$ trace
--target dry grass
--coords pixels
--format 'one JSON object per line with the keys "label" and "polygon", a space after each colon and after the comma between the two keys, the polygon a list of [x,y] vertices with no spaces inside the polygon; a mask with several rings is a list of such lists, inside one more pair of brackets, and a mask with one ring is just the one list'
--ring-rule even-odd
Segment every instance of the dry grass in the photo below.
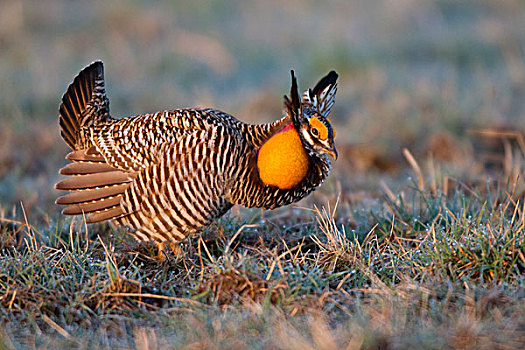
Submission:
{"label": "dry grass", "polygon": [[[417,188],[405,187],[396,204],[386,197],[379,202],[380,212],[367,211],[368,221],[375,224],[363,232],[341,224],[337,205],[299,211],[300,217],[291,210],[277,218],[260,218],[257,224],[244,224],[236,219],[224,219],[199,237],[186,241],[178,255],[162,261],[155,259],[155,247],[135,245],[123,231],[113,232],[111,227],[97,227],[102,236],[90,240],[81,223],[62,226],[32,227],[25,221],[3,219],[0,287],[3,291],[0,302],[6,325],[2,340],[5,344],[38,341],[49,341],[47,347],[74,345],[81,347],[104,346],[147,346],[231,347],[323,348],[344,347],[357,348],[390,347],[519,348],[525,339],[524,294],[525,209],[511,190],[515,183],[509,188],[482,197],[456,190],[449,197]],[[21,324],[27,324],[26,334],[35,334],[36,338],[17,338]],[[366,209],[358,202],[353,210]],[[297,225],[279,223],[295,220]]]}

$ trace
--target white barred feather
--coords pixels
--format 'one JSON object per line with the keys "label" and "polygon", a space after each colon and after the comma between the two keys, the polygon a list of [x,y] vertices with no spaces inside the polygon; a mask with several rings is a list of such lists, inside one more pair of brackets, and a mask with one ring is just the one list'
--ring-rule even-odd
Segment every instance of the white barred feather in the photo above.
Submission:
{"label": "white barred feather", "polygon": [[[131,228],[134,236],[139,240],[180,241],[190,234],[197,232],[221,216],[235,204],[271,209],[297,201],[307,195],[320,185],[329,173],[330,165],[323,156],[312,160],[310,172],[298,186],[287,191],[261,183],[256,165],[257,150],[272,136],[290,122],[290,115],[272,123],[257,125],[246,124],[223,112],[211,109],[178,109],[113,120],[109,114],[109,102],[105,94],[102,62],[98,61],[81,71],[64,96],[60,111],[60,123],[64,140],[73,150],[66,158],[72,162],[59,172],[70,177],[58,183],[55,188],[72,192],[57,199],[57,204],[68,206],[62,212],[67,215],[86,215],[87,223],[114,220]],[[323,115],[327,115],[333,105],[337,86],[334,79],[336,72],[331,72],[317,84],[313,91],[322,90],[314,95],[310,89],[303,97],[303,102],[311,104]]]}

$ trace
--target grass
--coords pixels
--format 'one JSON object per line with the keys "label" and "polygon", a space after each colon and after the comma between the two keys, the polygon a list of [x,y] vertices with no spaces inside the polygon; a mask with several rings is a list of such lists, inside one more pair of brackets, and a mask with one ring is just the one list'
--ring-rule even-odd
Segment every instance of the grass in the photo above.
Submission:
{"label": "grass", "polygon": [[[57,0],[46,2],[46,11],[31,1],[5,1],[0,4],[0,302],[0,348],[191,348],[374,349],[397,348],[522,349],[525,345],[525,180],[525,106],[524,5],[520,0],[356,2],[334,0],[325,2],[253,1],[250,6],[234,1],[150,3],[146,1],[73,3]],[[288,85],[289,69],[296,69],[302,89],[333,68],[340,73],[339,91],[333,114],[339,158],[327,182],[306,201],[270,212],[237,208],[197,236],[184,241],[179,253],[159,262],[155,246],[137,244],[124,230],[109,224],[88,226],[60,215],[54,201],[58,193],[52,189],[67,151],[57,132],[57,107],[60,95],[80,68],[95,59],[104,59],[111,110],[116,117],[182,106],[212,106],[254,123],[277,119]]]}
{"label": "grass", "polygon": [[[285,219],[298,221],[296,225],[281,225],[270,217],[251,225],[232,218],[222,219],[202,235],[184,243],[180,253],[163,261],[155,259],[155,247],[136,244],[123,232],[108,225],[86,231],[80,222],[52,224],[36,228],[23,221],[2,219],[1,285],[0,309],[7,325],[0,339],[6,347],[36,340],[19,336],[22,324],[26,335],[33,334],[42,347],[74,345],[82,348],[105,346],[139,347],[143,344],[202,347],[333,347],[408,347],[421,346],[427,348],[461,347],[493,348],[498,346],[519,348],[525,340],[524,286],[525,256],[525,208],[510,192],[501,190],[491,193],[491,200],[459,191],[448,196],[408,187],[406,197],[394,202],[385,197],[377,204],[384,209],[380,214],[368,212],[368,221],[375,224],[362,232],[338,223],[337,208],[321,207]],[[90,240],[93,230],[100,236]]]}

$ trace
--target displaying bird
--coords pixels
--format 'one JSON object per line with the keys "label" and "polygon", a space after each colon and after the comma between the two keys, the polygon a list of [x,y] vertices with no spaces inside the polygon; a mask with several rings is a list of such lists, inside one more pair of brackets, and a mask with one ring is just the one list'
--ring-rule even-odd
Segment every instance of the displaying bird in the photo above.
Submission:
{"label": "displaying bird", "polygon": [[70,177],[56,184],[57,189],[71,192],[58,198],[56,204],[68,206],[61,212],[66,215],[85,215],[87,223],[115,220],[120,224],[129,227],[132,235],[140,241],[154,241],[161,244],[178,242],[195,233],[226,213],[234,205],[271,209],[298,201],[320,186],[330,172],[332,162],[328,156],[338,158],[334,142],[335,133],[328,117],[333,105],[337,87],[337,73],[332,71],[319,81],[316,86],[300,96],[293,70],[290,97],[284,96],[284,117],[272,123],[256,125],[245,123],[222,111],[211,109],[178,109],[117,119],[110,117],[108,99],[105,94],[103,63],[98,60],[85,68],[76,76],[64,95],[58,112],[62,138],[72,150],[65,158],[72,161],[58,172]]}

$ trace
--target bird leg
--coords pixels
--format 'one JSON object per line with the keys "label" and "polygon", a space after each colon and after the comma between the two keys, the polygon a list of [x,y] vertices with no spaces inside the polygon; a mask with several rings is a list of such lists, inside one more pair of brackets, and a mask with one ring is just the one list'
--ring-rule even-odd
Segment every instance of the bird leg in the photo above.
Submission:
{"label": "bird leg", "polygon": [[173,241],[164,241],[157,244],[158,252],[158,254],[156,258],[161,261],[163,261],[168,257],[169,251],[175,256],[177,256],[180,252],[180,245],[177,243]]}

